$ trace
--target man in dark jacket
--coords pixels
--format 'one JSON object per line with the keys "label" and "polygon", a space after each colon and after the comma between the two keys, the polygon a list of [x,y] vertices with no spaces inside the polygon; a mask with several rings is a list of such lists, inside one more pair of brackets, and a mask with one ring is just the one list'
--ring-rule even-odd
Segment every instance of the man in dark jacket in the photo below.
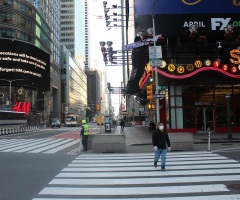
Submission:
{"label": "man in dark jacket", "polygon": [[171,151],[170,142],[168,134],[164,129],[164,127],[162,123],[158,123],[158,128],[153,132],[152,139],[152,143],[154,147],[155,152],[154,165],[155,169],[157,167],[157,163],[161,155],[161,170],[164,171],[165,171],[165,167],[166,159],[167,150],[170,151]]}

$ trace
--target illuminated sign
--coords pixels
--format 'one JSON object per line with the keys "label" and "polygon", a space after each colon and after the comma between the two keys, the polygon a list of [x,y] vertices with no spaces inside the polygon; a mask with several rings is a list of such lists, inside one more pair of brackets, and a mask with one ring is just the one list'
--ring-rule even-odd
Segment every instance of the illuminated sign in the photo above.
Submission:
{"label": "illuminated sign", "polygon": [[222,64],[222,70],[227,71],[229,69],[228,65],[224,64],[223,66]]}
{"label": "illuminated sign", "polygon": [[231,63],[236,64],[240,64],[240,50],[236,49],[234,49],[230,51],[230,55],[232,58],[230,60]]}
{"label": "illuminated sign", "polygon": [[168,67],[168,71],[172,72],[175,71],[176,68],[174,64],[169,64]]}
{"label": "illuminated sign", "polygon": [[194,70],[194,66],[192,64],[188,64],[186,67],[187,71],[193,71]]}
{"label": "illuminated sign", "polygon": [[25,86],[37,88],[44,90],[50,90],[50,55],[32,44],[16,40],[8,39],[0,39],[0,79],[7,79],[11,80],[16,79],[24,79],[18,84],[21,86]]}
{"label": "illuminated sign", "polygon": [[28,116],[30,109],[30,102],[24,102],[18,101],[20,102],[16,102],[16,103],[13,107],[13,111],[18,112],[25,112]]}
{"label": "illuminated sign", "polygon": [[205,66],[211,66],[211,60],[207,59],[204,61]]}
{"label": "illuminated sign", "polygon": [[214,68],[215,67],[219,67],[220,65],[220,61],[219,60],[215,60],[213,63]]}
{"label": "illuminated sign", "polygon": [[238,0],[233,0],[233,5],[238,6],[240,6],[240,1]]}
{"label": "illuminated sign", "polygon": [[199,60],[198,60],[194,62],[194,66],[197,68],[203,67],[202,66],[202,62]]}
{"label": "illuminated sign", "polygon": [[185,68],[183,66],[179,66],[177,67],[177,71],[179,74],[183,74],[185,72]]}
{"label": "illuminated sign", "polygon": [[[201,28],[201,32],[208,36],[215,36],[222,37],[224,28],[229,24],[232,24],[235,28],[235,32],[239,31],[240,26],[239,19],[239,14],[240,0],[223,0],[219,3],[220,0],[158,0],[156,3],[156,7],[154,11],[156,24],[162,26],[156,26],[154,31],[158,34],[161,33],[162,35],[171,36],[184,36],[189,34],[189,28],[194,24]],[[134,0],[134,7],[135,15],[134,19],[135,23],[135,30],[146,30],[150,27],[152,27],[152,3],[149,3],[149,0]],[[174,24],[174,26],[169,26],[169,24]]]}
{"label": "illuminated sign", "polygon": [[197,0],[193,2],[189,2],[186,0],[182,0],[182,1],[184,4],[192,6],[197,4],[201,2],[201,0]]}
{"label": "illuminated sign", "polygon": [[230,70],[232,73],[236,73],[238,70],[236,69],[238,68],[234,66],[233,67],[232,66]]}

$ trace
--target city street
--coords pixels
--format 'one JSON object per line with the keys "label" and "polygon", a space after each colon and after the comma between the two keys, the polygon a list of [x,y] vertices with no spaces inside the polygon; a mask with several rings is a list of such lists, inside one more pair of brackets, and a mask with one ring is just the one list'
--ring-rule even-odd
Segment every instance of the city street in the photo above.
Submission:
{"label": "city street", "polygon": [[[62,127],[59,129],[43,129],[38,132],[27,133],[16,135],[0,136],[0,177],[1,181],[0,194],[0,200],[50,200],[103,199],[132,199],[153,200],[157,199],[180,200],[200,200],[205,199],[207,200],[240,199],[240,158],[239,154],[240,148],[235,146],[227,148],[222,148],[221,144],[213,144],[215,149],[210,152],[204,150],[200,150],[188,152],[169,152],[167,158],[167,172],[160,171],[160,167],[153,168],[153,154],[151,142],[151,133],[145,131],[145,127],[126,127],[123,133],[126,135],[128,153],[101,153],[97,154],[90,151],[79,154],[79,134],[80,128],[68,127]],[[91,128],[91,133],[97,133],[101,129],[95,124],[90,124]],[[205,144],[195,144],[199,147],[205,148]],[[121,133],[119,127],[114,134]]]}

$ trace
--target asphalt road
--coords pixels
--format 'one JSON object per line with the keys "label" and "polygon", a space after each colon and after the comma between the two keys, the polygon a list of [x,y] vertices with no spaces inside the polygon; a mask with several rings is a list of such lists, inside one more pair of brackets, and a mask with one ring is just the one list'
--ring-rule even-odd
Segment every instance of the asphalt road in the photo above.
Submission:
{"label": "asphalt road", "polygon": [[[10,151],[12,146],[19,147],[18,151],[26,149],[26,144],[24,148],[20,146],[22,141],[23,143],[29,140],[38,141],[42,139],[44,145],[45,139],[52,137],[58,137],[65,133],[69,133],[73,130],[68,130],[63,128],[61,129],[48,129],[35,133],[36,132],[21,134],[22,135],[0,136],[0,178],[1,182],[0,191],[0,200],[28,200],[32,199],[69,163],[78,155],[76,154],[67,154],[77,148],[78,148],[79,144],[75,144],[65,148],[57,152],[52,154],[40,152],[39,153],[19,152]],[[2,143],[8,141],[10,143]],[[12,143],[16,141],[16,143]],[[8,151],[10,152],[3,152]]]}
{"label": "asphalt road", "polygon": [[[30,133],[0,137],[0,200],[27,200],[38,199],[43,197],[67,199],[75,199],[78,197],[82,199],[110,199],[119,199],[121,196],[121,191],[126,193],[126,197],[135,197],[144,198],[137,193],[149,193],[145,197],[153,198],[152,200],[169,197],[183,197],[184,200],[189,198],[193,195],[203,197],[203,199],[216,199],[221,200],[220,195],[225,195],[225,199],[232,194],[231,198],[235,199],[240,198],[240,184],[239,180],[233,180],[235,176],[240,176],[240,148],[236,149],[215,150],[207,153],[213,154],[212,159],[208,159],[206,152],[192,152],[188,153],[174,152],[170,154],[168,170],[164,176],[152,167],[152,153],[140,154],[133,153],[125,154],[116,157],[116,154],[103,154],[100,156],[90,152],[84,153],[79,156],[78,152],[79,144],[78,140],[79,136],[80,128],[67,128],[63,127],[59,129],[46,129],[36,133]],[[184,187],[190,194],[173,194],[172,188],[177,191],[179,186]],[[150,191],[153,187],[157,187],[161,192],[164,186],[168,187],[169,194],[164,190],[161,195],[157,195],[155,190]],[[217,186],[221,192],[207,191],[212,184]],[[159,177],[159,183],[155,184],[146,183],[150,180],[154,181],[155,177]],[[226,187],[231,184],[238,190],[228,190],[225,193]],[[96,125],[92,124],[92,130],[98,131]],[[207,192],[193,192],[201,188]],[[170,182],[162,185],[161,179],[165,180]],[[79,182],[74,186],[67,181]],[[98,179],[102,181],[95,183],[103,186],[97,186],[93,185]],[[138,180],[144,183],[136,184],[133,183]],[[196,180],[204,181],[206,177],[206,182],[198,183]],[[62,190],[67,188],[66,195]],[[134,188],[128,191],[127,187]],[[139,156],[144,156],[138,161]],[[48,185],[53,181],[54,185]],[[101,195],[105,190],[106,192],[103,196]],[[193,179],[194,183],[188,181]],[[193,159],[189,160],[188,155]],[[89,161],[89,157],[94,158]],[[85,186],[85,181],[89,184]],[[131,182],[123,183],[128,180]],[[224,179],[220,182],[218,179]],[[116,192],[119,191],[119,196]]]}

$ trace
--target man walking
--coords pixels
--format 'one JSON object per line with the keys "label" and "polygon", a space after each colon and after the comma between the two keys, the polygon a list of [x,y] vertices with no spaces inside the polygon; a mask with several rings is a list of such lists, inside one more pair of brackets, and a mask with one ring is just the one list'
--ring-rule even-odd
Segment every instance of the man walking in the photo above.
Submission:
{"label": "man walking", "polygon": [[[158,128],[153,132],[152,139],[152,143],[154,147],[155,152],[154,165],[155,169],[157,167],[157,163],[161,155],[161,170],[163,171],[167,170],[165,168],[166,158],[167,150],[170,151],[171,151],[170,142],[168,134],[164,129],[164,127],[162,123],[158,123]],[[168,146],[168,150],[167,148]]]}
{"label": "man walking", "polygon": [[122,132],[123,131],[125,126],[125,122],[123,118],[122,117],[120,124]]}
{"label": "man walking", "polygon": [[83,150],[86,151],[88,150],[88,146],[87,145],[88,141],[89,129],[89,125],[87,124],[85,119],[83,120],[82,121],[82,125],[81,134],[82,138]]}

